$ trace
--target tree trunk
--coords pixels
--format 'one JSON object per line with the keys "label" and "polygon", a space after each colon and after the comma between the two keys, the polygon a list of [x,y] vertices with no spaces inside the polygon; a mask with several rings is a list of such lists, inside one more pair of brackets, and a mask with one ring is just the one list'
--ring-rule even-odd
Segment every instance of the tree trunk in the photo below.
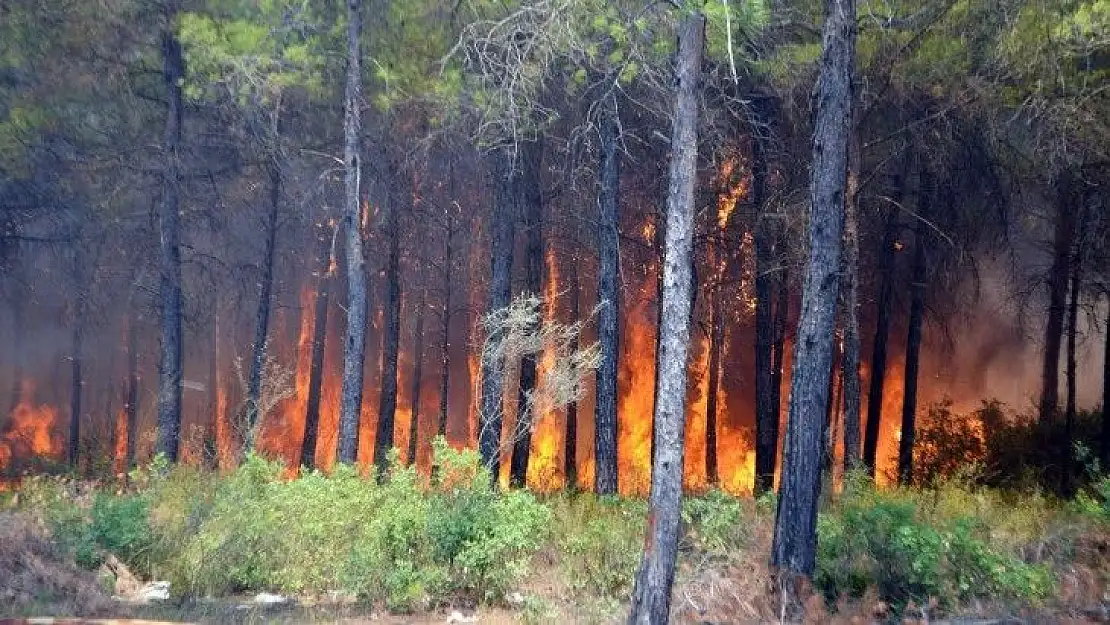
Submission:
{"label": "tree trunk", "polygon": [[827,407],[825,425],[823,437],[823,455],[824,465],[823,469],[831,472],[834,464],[835,454],[835,445],[838,434],[839,421],[843,404],[844,373],[842,369],[842,361],[843,355],[834,330],[834,344],[832,362],[829,373],[828,382],[829,403]]}
{"label": "tree trunk", "polygon": [[1039,405],[1039,418],[1042,424],[1054,419],[1058,410],[1059,363],[1067,299],[1069,261],[1075,236],[1074,204],[1076,183],[1070,170],[1066,169],[1058,175],[1056,182],[1057,198],[1053,261],[1048,278],[1049,300],[1048,316],[1045,329],[1045,347],[1042,376],[1042,392]]}
{"label": "tree trunk", "polygon": [[[541,142],[533,141],[521,145],[521,197],[526,239],[524,263],[525,267],[525,292],[539,296],[542,290],[543,247],[542,198],[540,171],[543,147]],[[522,356],[520,368],[517,419],[510,469],[510,486],[519,488],[526,484],[534,423],[539,416],[532,405],[537,383],[537,356],[530,353]]]}
{"label": "tree trunk", "polygon": [[375,441],[374,463],[379,473],[379,479],[383,477],[388,469],[388,454],[394,443],[395,419],[398,390],[398,365],[400,330],[401,298],[400,275],[400,248],[399,205],[395,203],[386,211],[386,237],[389,242],[388,266],[386,271],[387,291],[384,314],[384,328],[382,348],[382,370],[381,391]]}
{"label": "tree trunk", "polygon": [[[495,161],[497,184],[490,225],[492,235],[491,248],[491,274],[488,312],[497,311],[509,306],[511,298],[511,274],[513,251],[513,239],[516,178],[513,174],[513,165],[507,153],[509,148],[503,147],[499,151]],[[505,371],[504,357],[500,350],[483,350],[481,362],[481,408],[479,412],[479,450],[483,463],[491,470],[494,481],[498,479],[500,468],[501,431],[503,420],[503,391]],[[503,328],[493,328],[486,340],[490,345],[497,345],[503,338]]]}
{"label": "tree trunk", "polygon": [[320,233],[318,256],[320,266],[314,305],[312,345],[308,392],[306,405],[305,428],[301,451],[300,466],[310,470],[316,468],[316,451],[318,440],[325,351],[327,335],[327,323],[333,266],[331,238],[326,231]]}
{"label": "tree trunk", "polygon": [[930,213],[929,207],[933,192],[931,175],[922,170],[922,188],[919,193],[918,219],[915,229],[915,243],[911,287],[911,298],[906,353],[901,435],[899,442],[898,470],[899,484],[908,485],[913,481],[913,451],[915,436],[919,367],[927,274],[927,227],[924,221]]}
{"label": "tree trunk", "polygon": [[789,413],[772,552],[772,566],[806,578],[812,575],[815,564],[817,507],[821,483],[821,440],[825,409],[828,399],[827,375],[832,365],[833,340],[838,296],[838,274],[844,221],[844,206],[847,166],[847,141],[850,134],[855,33],[855,0],[826,0],[823,48],[815,96],[816,110],[810,189],[809,254],[803,286],[802,304],[793,356]]}
{"label": "tree trunk", "polygon": [[[890,321],[893,303],[893,275],[896,262],[895,251],[897,231],[896,209],[888,209],[879,257],[880,280],[878,298],[876,302],[876,326],[872,348],[866,431],[864,442],[863,463],[869,475],[875,477],[877,448],[883,408],[885,379],[887,367],[887,349]],[[900,182],[897,187],[895,201],[901,202],[904,182]]]}
{"label": "tree trunk", "polygon": [[860,346],[858,289],[859,285],[859,206],[861,153],[858,124],[854,123],[850,142],[849,169],[845,204],[846,212],[842,275],[842,295],[844,299],[844,332],[841,350],[841,382],[840,391],[843,395],[843,419],[844,467],[851,468],[857,464],[859,455],[861,398],[860,385]]}
{"label": "tree trunk", "polygon": [[76,301],[74,303],[71,337],[71,380],[70,413],[67,453],[67,460],[74,469],[79,469],[82,408],[82,399],[84,383],[82,371],[83,359],[83,335],[84,285],[77,287]]}
{"label": "tree trunk", "polygon": [[248,439],[246,443],[247,451],[253,451],[260,426],[260,419],[266,416],[261,414],[261,384],[266,358],[276,251],[276,239],[282,181],[281,166],[273,154],[267,168],[269,183],[269,205],[266,218],[266,225],[260,293],[256,314],[253,353],[248,382],[247,411],[247,427]]}
{"label": "tree trunk", "polygon": [[128,359],[127,364],[126,416],[127,420],[127,446],[126,450],[127,470],[135,467],[139,390],[140,379],[138,370],[137,327],[137,316],[133,309],[128,321],[127,344]]}
{"label": "tree trunk", "polygon": [[[755,134],[761,131],[756,127],[751,143],[752,161],[752,203],[757,213],[754,236],[756,274],[755,281],[756,304],[755,317],[756,330],[755,345],[756,427],[754,495],[758,496],[773,489],[778,442],[779,419],[780,411],[775,390],[776,368],[775,346],[776,333],[772,293],[775,283],[773,245],[773,236],[767,213],[767,160],[764,142]],[[785,299],[780,297],[779,308],[784,308]]]}
{"label": "tree trunk", "polygon": [[446,437],[449,411],[450,379],[451,360],[450,353],[450,332],[452,293],[453,295],[452,269],[454,262],[453,236],[455,227],[454,216],[449,214],[445,242],[443,280],[442,286],[444,300],[441,321],[441,365],[439,411],[437,434]]}
{"label": "tree trunk", "polygon": [[347,36],[347,61],[344,106],[344,145],[345,189],[343,223],[348,288],[347,319],[344,352],[339,431],[338,458],[340,463],[353,464],[357,460],[363,385],[365,340],[368,300],[360,211],[360,153],[361,57],[360,41],[361,29],[361,0],[347,0],[348,29]]}
{"label": "tree trunk", "polygon": [[419,432],[420,408],[420,398],[424,349],[423,344],[424,322],[424,312],[426,304],[426,291],[422,291],[418,307],[416,311],[416,322],[414,332],[414,346],[412,356],[414,364],[411,393],[411,413],[407,454],[407,458],[410,465],[415,465]]}
{"label": "tree trunk", "polygon": [[1068,309],[1066,348],[1066,384],[1067,392],[1065,412],[1065,430],[1064,441],[1061,447],[1061,493],[1066,497],[1071,495],[1071,473],[1073,430],[1077,412],[1077,372],[1076,345],[1078,329],[1079,301],[1081,293],[1082,275],[1081,262],[1079,256],[1082,240],[1072,256],[1070,276],[1070,293]]}
{"label": "tree trunk", "polygon": [[721,361],[723,345],[724,319],[721,303],[720,282],[713,287],[709,300],[710,317],[709,324],[710,332],[708,374],[706,408],[706,441],[705,456],[707,484],[711,487],[717,486],[719,482],[718,457],[718,411]]}
{"label": "tree trunk", "polygon": [[[567,406],[564,436],[564,472],[566,488],[573,491],[578,490],[577,458],[578,404],[576,399]],[[577,258],[576,256],[571,259],[570,265],[571,313],[571,323],[577,323],[581,321],[580,299],[580,285]],[[580,336],[575,339],[574,348],[577,352],[580,347]]]}
{"label": "tree trunk", "polygon": [[173,31],[178,10],[177,1],[168,3],[161,39],[163,63],[163,78],[167,92],[167,112],[163,137],[164,169],[162,176],[162,200],[159,217],[161,260],[161,353],[159,375],[158,416],[158,441],[157,450],[171,462],[177,462],[182,413],[183,367],[182,302],[180,240],[181,221],[180,208],[180,148],[182,132],[182,86],[185,70],[181,47]]}
{"label": "tree trunk", "polygon": [[601,351],[601,360],[596,376],[595,433],[595,489],[598,494],[609,495],[618,492],[618,433],[617,404],[620,324],[619,209],[620,156],[619,149],[619,119],[614,98],[604,108],[600,125],[601,155],[599,190],[599,219],[598,240],[599,254],[598,277],[598,338]]}
{"label": "tree trunk", "polygon": [[656,426],[650,507],[643,557],[635,583],[629,620],[632,624],[658,624],[668,622],[676,559],[681,512],[687,371],[692,293],[692,247],[694,212],[694,189],[696,184],[698,107],[697,90],[700,78],[705,36],[705,17],[693,8],[680,25],[676,66],[677,82],[671,142],[672,147],[661,304],[664,312],[659,330],[661,355],[656,379],[657,397],[654,418]]}
{"label": "tree trunk", "polygon": [[769,491],[774,485],[774,476],[778,452],[781,446],[779,438],[782,398],[783,377],[785,366],[785,346],[786,328],[789,318],[791,296],[788,275],[784,267],[777,280],[777,301],[775,305],[774,334],[772,357],[771,397],[770,402],[773,408],[773,428],[772,444],[767,451],[768,461],[770,465],[767,486]]}
{"label": "tree trunk", "polygon": [[[12,310],[12,334],[11,355],[13,362],[13,373],[10,390],[10,400],[7,407],[7,411],[1,416],[7,418],[12,414],[21,401],[22,397],[23,379],[24,374],[23,369],[25,323],[24,314],[24,299],[22,294],[17,294],[13,299],[11,304]],[[0,421],[0,431],[3,431],[3,423]]]}
{"label": "tree trunk", "polygon": [[1105,328],[1104,362],[1103,379],[1102,424],[1101,455],[1103,468],[1110,468],[1110,297],[1108,297],[1107,310],[1107,318]]}

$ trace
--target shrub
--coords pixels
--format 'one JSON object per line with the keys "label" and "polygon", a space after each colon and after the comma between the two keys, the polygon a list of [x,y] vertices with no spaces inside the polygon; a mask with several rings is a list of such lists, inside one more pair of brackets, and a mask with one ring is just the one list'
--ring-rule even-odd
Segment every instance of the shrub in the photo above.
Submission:
{"label": "shrub", "polygon": [[583,493],[559,501],[556,515],[561,521],[555,541],[561,554],[563,574],[572,590],[583,595],[624,599],[630,592],[643,545],[646,513],[646,504],[642,501],[602,497]]}
{"label": "shrub", "polygon": [[746,541],[746,525],[743,521],[743,508],[740,500],[718,489],[713,489],[701,496],[683,499],[682,520],[686,527],[684,542],[690,547],[706,552],[719,555],[743,546]]}

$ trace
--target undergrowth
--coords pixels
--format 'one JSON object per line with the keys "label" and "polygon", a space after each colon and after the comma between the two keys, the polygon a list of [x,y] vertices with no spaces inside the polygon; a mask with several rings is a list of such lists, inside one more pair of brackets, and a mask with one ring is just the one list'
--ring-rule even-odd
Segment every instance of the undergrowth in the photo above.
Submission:
{"label": "undergrowth", "polygon": [[[579,620],[611,621],[627,602],[643,544],[647,506],[644,500],[561,493],[540,499],[527,491],[498,491],[473,451],[456,451],[437,440],[435,477],[431,481],[394,461],[386,480],[364,479],[352,468],[337,467],[329,476],[315,471],[289,480],[279,465],[252,455],[233,473],[222,477],[199,469],[156,464],[132,474],[127,487],[83,483],[60,477],[27,478],[17,504],[43,521],[58,546],[84,568],[95,569],[111,552],[144,578],[169,580],[176,595],[199,597],[266,591],[305,597],[349,597],[403,613],[446,606],[513,603],[529,619],[573,608]],[[952,614],[987,601],[1036,608],[1053,602],[1061,576],[1072,569],[1085,534],[1110,530],[1110,480],[1102,478],[1069,503],[1036,492],[1017,494],[982,488],[957,480],[942,481],[927,489],[878,490],[866,479],[853,474],[839,495],[829,498],[818,518],[819,546],[814,586],[830,606],[877,596],[898,610],[913,604]],[[756,618],[769,617],[754,596],[768,587],[767,557],[774,514],[774,499],[744,500],[714,491],[684,501],[675,609]]]}

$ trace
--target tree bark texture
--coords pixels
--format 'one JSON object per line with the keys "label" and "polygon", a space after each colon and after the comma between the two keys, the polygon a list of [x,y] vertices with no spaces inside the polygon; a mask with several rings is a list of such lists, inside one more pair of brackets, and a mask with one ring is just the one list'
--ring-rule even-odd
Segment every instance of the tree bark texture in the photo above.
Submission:
{"label": "tree bark texture", "polygon": [[331,237],[326,231],[321,231],[319,235],[317,259],[320,264],[313,313],[313,330],[308,392],[306,405],[305,426],[301,452],[300,466],[309,469],[316,469],[316,450],[318,442],[321,398],[322,397],[324,360],[327,335],[327,323],[333,263]]}
{"label": "tree bark texture", "polygon": [[258,305],[256,313],[253,353],[248,381],[248,395],[246,404],[247,416],[247,430],[251,438],[247,442],[250,449],[254,448],[259,419],[265,416],[260,414],[261,402],[261,386],[267,351],[268,330],[271,315],[272,295],[276,249],[276,239],[282,181],[281,165],[276,161],[276,155],[272,157],[267,169],[269,185],[269,202],[266,216],[265,235],[262,272]]}
{"label": "tree bark texture", "polygon": [[386,279],[387,283],[382,344],[381,390],[375,440],[374,463],[381,478],[388,469],[388,453],[394,444],[395,424],[398,390],[401,299],[400,272],[400,242],[399,203],[393,203],[386,212],[386,238],[389,244],[388,262],[386,269]]}
{"label": "tree bark texture", "polygon": [[[872,348],[866,429],[864,441],[863,463],[869,475],[875,476],[877,447],[883,409],[885,379],[887,367],[887,351],[893,302],[893,277],[896,261],[895,250],[897,231],[897,220],[895,209],[888,209],[879,256],[880,283],[876,306],[876,325]],[[895,200],[900,202],[903,194],[898,190]],[[901,189],[904,184],[900,182],[896,188]]]}
{"label": "tree bark texture", "polygon": [[362,89],[361,82],[361,0],[347,0],[347,61],[344,103],[344,146],[345,188],[342,224],[344,235],[348,293],[346,331],[344,341],[343,372],[339,426],[338,462],[353,465],[357,460],[362,399],[368,299],[360,210],[360,183],[361,169],[360,142]]}
{"label": "tree bark texture", "polygon": [[654,458],[649,513],[643,558],[635,581],[629,622],[636,624],[667,623],[676,562],[681,511],[687,370],[692,295],[692,248],[694,213],[694,189],[696,184],[698,112],[697,87],[700,78],[705,38],[705,16],[693,9],[680,25],[676,64],[677,84],[673,118],[662,298],[663,315],[659,333],[660,356],[656,382],[657,400],[655,407]]}
{"label": "tree bark texture", "polygon": [[182,85],[185,74],[185,69],[181,46],[173,31],[178,10],[177,1],[168,3],[161,39],[161,48],[163,63],[163,78],[167,92],[167,110],[163,140],[162,200],[159,213],[160,247],[161,342],[159,375],[157,452],[163,454],[171,462],[176,462],[179,454],[183,383],[183,348],[180,232],[181,228],[180,193],[180,147],[182,135]]}
{"label": "tree bark texture", "polygon": [[600,127],[602,152],[600,169],[598,238],[599,254],[598,277],[598,338],[601,350],[601,361],[596,376],[595,434],[595,489],[598,494],[614,494],[618,491],[617,406],[619,350],[620,279],[619,256],[619,189],[620,169],[618,113],[614,102],[604,108]]}
{"label": "tree bark texture", "polygon": [[1070,273],[1070,293],[1067,317],[1066,356],[1065,374],[1067,395],[1065,406],[1065,426],[1064,443],[1061,447],[1061,493],[1065,496],[1071,496],[1071,475],[1073,431],[1077,412],[1077,342],[1079,310],[1079,301],[1081,296],[1082,274],[1080,255],[1082,239],[1072,253]]}
{"label": "tree bark texture", "polygon": [[1042,376],[1042,390],[1039,406],[1039,418],[1042,423],[1047,423],[1056,417],[1059,406],[1059,364],[1067,302],[1067,295],[1069,276],[1069,263],[1075,235],[1075,188],[1077,183],[1072,172],[1066,169],[1058,175],[1056,182],[1057,200],[1053,252],[1053,259],[1048,278],[1049,301],[1048,316],[1045,328],[1045,346]]}
{"label": "tree bark texture", "polygon": [[[577,454],[578,401],[572,401],[567,407],[565,416],[564,445],[564,472],[566,489],[574,491],[578,489]],[[577,257],[571,259],[570,265],[571,313],[571,323],[576,323],[581,321],[580,300],[580,284]],[[580,337],[576,337],[574,348],[577,352],[580,345]]]}
{"label": "tree bark texture", "polygon": [[[753,493],[757,496],[773,489],[778,442],[780,409],[777,401],[778,393],[774,391],[775,348],[774,289],[776,278],[774,274],[773,234],[766,204],[768,166],[764,142],[758,137],[755,129],[751,143],[752,159],[752,203],[757,213],[754,237],[756,268],[755,287],[756,299],[755,322],[756,327],[755,350],[756,420],[755,469]],[[783,307],[784,300],[780,299],[779,308]]]}
{"label": "tree bark texture", "polygon": [[918,220],[915,227],[915,243],[911,283],[911,297],[907,339],[901,431],[898,460],[899,484],[908,485],[913,481],[913,449],[915,440],[917,400],[922,329],[924,315],[927,272],[927,256],[928,236],[927,227],[924,220],[928,218],[933,191],[931,177],[923,169],[921,188],[919,192]]}
{"label": "tree bark texture", "polygon": [[426,292],[422,292],[418,307],[415,312],[416,318],[414,333],[414,343],[412,355],[413,361],[413,372],[411,392],[411,403],[409,436],[407,452],[407,457],[409,465],[415,465],[418,446],[420,411],[420,397],[422,381],[422,376],[424,349],[423,344],[424,322],[424,312],[426,304]]}
{"label": "tree bark texture", "polygon": [[[859,460],[861,403],[860,376],[859,284],[859,209],[861,150],[858,125],[854,123],[850,142],[849,169],[847,186],[846,213],[842,270],[842,296],[844,300],[843,341],[841,348],[841,380],[840,391],[843,396],[843,416],[844,466],[851,469]],[[841,408],[838,401],[834,410]]]}
{"label": "tree bark texture", "polygon": [[828,400],[828,373],[831,368],[839,283],[838,276],[844,220],[844,207],[851,112],[855,33],[855,0],[826,0],[823,47],[815,96],[816,112],[811,171],[809,234],[809,256],[804,276],[801,309],[792,362],[790,401],[777,512],[772,549],[772,566],[805,578],[812,575],[815,565],[817,508],[821,482],[821,448],[824,413]]}

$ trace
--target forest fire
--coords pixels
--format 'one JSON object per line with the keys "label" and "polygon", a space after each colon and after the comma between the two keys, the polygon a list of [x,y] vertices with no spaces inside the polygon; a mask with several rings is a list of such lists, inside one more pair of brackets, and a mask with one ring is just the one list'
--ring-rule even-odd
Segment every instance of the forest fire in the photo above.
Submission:
{"label": "forest fire", "polygon": [[49,404],[37,404],[35,383],[25,379],[21,385],[19,400],[10,413],[0,440],[0,471],[5,471],[17,467],[17,462],[36,458],[57,461],[62,458],[63,442],[59,432],[58,410]]}

